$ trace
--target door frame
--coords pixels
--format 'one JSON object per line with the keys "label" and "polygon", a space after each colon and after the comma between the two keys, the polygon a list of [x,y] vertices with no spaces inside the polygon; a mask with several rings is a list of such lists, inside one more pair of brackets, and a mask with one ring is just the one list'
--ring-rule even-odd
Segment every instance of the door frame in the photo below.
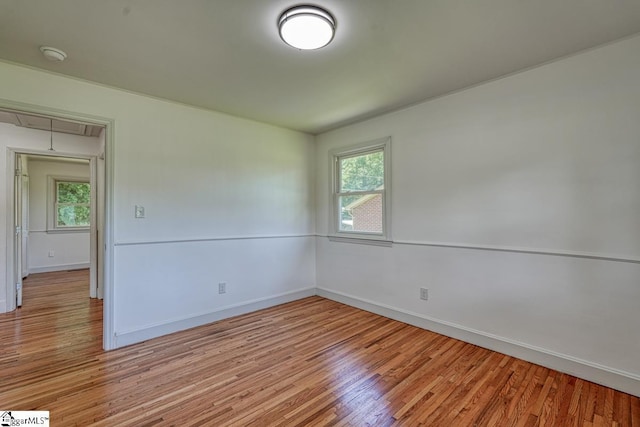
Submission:
{"label": "door frame", "polygon": [[[30,227],[28,222],[30,213],[29,210],[29,175],[24,173],[22,169],[21,174],[22,199],[21,201],[22,231],[22,249],[21,260],[23,268],[22,269],[22,278],[26,278],[29,274],[28,269],[28,252],[27,254],[29,239],[29,231]],[[21,162],[24,163],[22,160],[21,158]]]}
{"label": "door frame", "polygon": [[[101,251],[96,251],[95,261],[102,261],[103,305],[103,349],[108,350],[115,348],[114,326],[115,322],[114,310],[113,267],[113,216],[114,149],[115,141],[114,136],[115,120],[108,118],[73,112],[42,106],[15,102],[8,100],[0,99],[0,109],[22,113],[42,116],[54,119],[61,119],[102,126],[105,128],[104,176],[97,177],[96,157],[82,154],[59,152],[54,153],[58,157],[75,157],[88,158],[92,165],[92,178],[104,180],[104,199],[101,210],[103,218],[102,230],[97,229],[97,233],[102,236],[104,252],[103,259],[99,260],[97,254]],[[11,311],[15,305],[15,273],[22,274],[15,271],[14,263],[15,243],[13,226],[14,220],[14,209],[8,210],[6,229],[7,244],[6,259],[7,272],[6,282],[7,308]],[[26,149],[19,147],[7,147],[7,177],[15,174],[15,153],[44,155],[53,153]],[[7,179],[7,206],[14,206],[14,184],[13,179]],[[92,256],[91,263],[95,263]],[[96,274],[100,271],[96,268]]]}
{"label": "door frame", "polygon": [[12,153],[13,161],[13,166],[10,170],[14,172],[13,187],[13,203],[12,207],[13,221],[13,244],[14,262],[12,267],[14,272],[12,287],[14,294],[11,298],[11,306],[22,307],[22,288],[24,265],[26,261],[23,256],[23,249],[25,228],[23,210],[24,203],[23,180],[23,161],[21,153]]}

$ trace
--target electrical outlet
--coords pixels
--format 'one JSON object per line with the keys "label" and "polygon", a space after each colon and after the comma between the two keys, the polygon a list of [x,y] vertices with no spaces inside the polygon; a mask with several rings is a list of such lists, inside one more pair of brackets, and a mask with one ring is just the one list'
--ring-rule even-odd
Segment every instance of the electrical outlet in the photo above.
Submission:
{"label": "electrical outlet", "polygon": [[48,257],[54,257],[55,255],[55,254],[54,250],[49,250],[48,255]]}
{"label": "electrical outlet", "polygon": [[226,288],[227,285],[226,282],[222,282],[218,283],[218,292],[219,294],[223,294],[226,293],[227,289]]}
{"label": "electrical outlet", "polygon": [[423,300],[428,300],[428,289],[426,288],[420,288],[420,299]]}

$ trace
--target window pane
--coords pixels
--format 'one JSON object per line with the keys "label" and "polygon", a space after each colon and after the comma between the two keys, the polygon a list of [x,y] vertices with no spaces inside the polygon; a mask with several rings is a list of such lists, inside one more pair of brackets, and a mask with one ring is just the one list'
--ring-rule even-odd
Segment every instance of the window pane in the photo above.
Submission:
{"label": "window pane", "polygon": [[71,203],[88,204],[90,201],[90,186],[88,183],[70,182],[57,182],[57,199],[58,203]]}
{"label": "window pane", "polygon": [[90,209],[88,206],[70,205],[65,205],[63,206],[58,206],[57,211],[57,220],[56,227],[88,227],[90,224]]}
{"label": "window pane", "polygon": [[346,196],[339,196],[340,218],[339,231],[354,231],[376,233],[383,233],[383,215],[382,194],[366,194],[368,195]]}
{"label": "window pane", "polygon": [[382,189],[384,186],[384,160],[382,151],[375,152],[353,157],[339,158],[340,176],[340,185],[339,192],[358,191],[369,191]]}

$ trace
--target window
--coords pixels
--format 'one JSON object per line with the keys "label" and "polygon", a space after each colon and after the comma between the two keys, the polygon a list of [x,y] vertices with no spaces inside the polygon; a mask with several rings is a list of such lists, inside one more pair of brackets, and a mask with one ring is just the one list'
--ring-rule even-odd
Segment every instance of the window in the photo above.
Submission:
{"label": "window", "polygon": [[390,241],[390,138],[384,139],[338,151],[331,151],[332,171],[332,208],[331,236],[382,241]]}
{"label": "window", "polygon": [[50,213],[49,218],[49,231],[54,230],[85,230],[90,227],[91,213],[91,190],[90,183],[83,179],[71,178],[62,178],[50,177],[50,185],[51,203],[49,209]]}

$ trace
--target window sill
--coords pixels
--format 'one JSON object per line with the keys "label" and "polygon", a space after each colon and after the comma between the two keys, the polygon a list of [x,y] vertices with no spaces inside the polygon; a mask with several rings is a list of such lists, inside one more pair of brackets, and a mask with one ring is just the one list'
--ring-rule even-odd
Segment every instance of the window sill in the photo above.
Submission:
{"label": "window sill", "polygon": [[359,244],[375,246],[388,247],[392,247],[394,241],[368,238],[364,237],[353,237],[331,236],[327,236],[329,241],[343,243]]}
{"label": "window sill", "polygon": [[57,229],[50,229],[45,231],[49,234],[56,234],[77,233],[87,233],[91,232],[89,227],[84,227],[83,228],[79,228]]}

